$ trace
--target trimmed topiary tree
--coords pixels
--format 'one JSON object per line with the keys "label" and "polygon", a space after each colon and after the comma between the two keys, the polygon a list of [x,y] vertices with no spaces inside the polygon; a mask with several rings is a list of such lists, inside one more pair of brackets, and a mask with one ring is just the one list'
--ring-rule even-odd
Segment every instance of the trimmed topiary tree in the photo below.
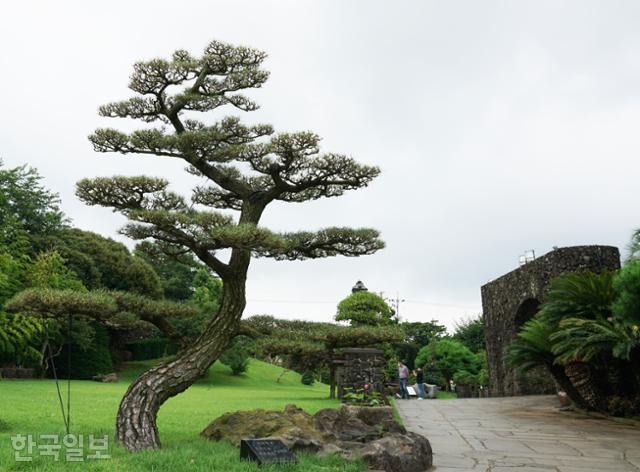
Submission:
{"label": "trimmed topiary tree", "polygon": [[367,291],[358,291],[353,293],[344,299],[338,304],[337,313],[335,317],[336,321],[348,321],[353,326],[375,326],[388,325],[393,323],[394,312],[382,297],[374,293]]}
{"label": "trimmed topiary tree", "polygon": [[[223,295],[220,307],[199,338],[179,353],[175,359],[148,370],[131,384],[120,405],[117,418],[117,439],[128,449],[134,451],[161,447],[156,419],[159,408],[166,400],[184,391],[206,372],[236,334],[245,306],[245,286],[251,256],[269,257],[279,260],[298,260],[342,255],[357,256],[371,254],[384,247],[374,229],[328,228],[313,232],[275,233],[259,225],[268,204],[275,202],[297,203],[341,195],[348,190],[365,187],[380,173],[377,167],[361,165],[347,155],[319,152],[320,137],[310,132],[288,133],[272,136],[273,130],[270,125],[243,125],[237,117],[229,117],[210,123],[195,119],[196,113],[213,111],[227,104],[242,112],[258,109],[258,104],[240,92],[263,86],[269,75],[261,66],[266,56],[265,52],[213,41],[199,58],[179,49],[168,59],[155,59],[135,64],[129,87],[137,94],[130,99],[101,106],[100,114],[106,117],[138,119],[147,124],[160,123],[158,128],[145,127],[129,134],[110,128],[98,129],[90,138],[96,151],[146,155],[183,160],[188,172],[201,180],[189,199],[170,192],[168,180],[146,176],[85,179],[77,184],[77,194],[85,203],[113,208],[130,220],[121,232],[136,240],[153,239],[161,243],[164,253],[177,255],[189,250],[220,276],[223,282]],[[230,254],[224,261],[222,254]]]}

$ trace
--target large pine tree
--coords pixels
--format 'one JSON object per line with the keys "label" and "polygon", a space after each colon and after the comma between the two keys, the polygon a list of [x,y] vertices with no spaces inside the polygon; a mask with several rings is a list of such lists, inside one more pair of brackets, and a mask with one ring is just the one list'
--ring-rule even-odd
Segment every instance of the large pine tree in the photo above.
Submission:
{"label": "large pine tree", "polygon": [[[117,438],[131,451],[160,447],[156,418],[158,410],[167,399],[184,391],[206,372],[238,330],[245,305],[245,281],[252,256],[274,258],[278,260],[298,260],[339,255],[356,256],[371,254],[384,246],[374,229],[328,228],[315,232],[276,233],[258,225],[267,204],[276,201],[299,203],[324,197],[338,197],[348,190],[367,186],[379,173],[379,168],[360,164],[345,155],[319,152],[319,136],[310,132],[274,134],[270,125],[246,126],[237,117],[227,117],[215,122],[193,120],[194,112],[210,112],[226,105],[245,111],[256,110],[258,105],[240,92],[263,86],[269,74],[260,67],[266,56],[260,51],[214,41],[207,46],[201,57],[194,57],[184,50],[176,51],[169,60],[159,59],[136,63],[129,86],[137,94],[132,98],[100,107],[100,115],[107,117],[131,118],[161,125],[155,128],[144,128],[129,134],[113,129],[98,129],[90,138],[96,151],[146,155],[182,159],[188,164],[187,171],[207,182],[195,188],[189,200],[168,190],[168,180],[146,176],[85,179],[77,184],[77,194],[86,204],[110,207],[126,216],[130,221],[121,232],[136,240],[153,239],[160,243],[168,254],[179,254],[189,250],[223,279],[223,299],[218,311],[199,338],[170,361],[148,370],[131,384],[120,405],[117,420]],[[236,210],[235,216],[215,210]]]}

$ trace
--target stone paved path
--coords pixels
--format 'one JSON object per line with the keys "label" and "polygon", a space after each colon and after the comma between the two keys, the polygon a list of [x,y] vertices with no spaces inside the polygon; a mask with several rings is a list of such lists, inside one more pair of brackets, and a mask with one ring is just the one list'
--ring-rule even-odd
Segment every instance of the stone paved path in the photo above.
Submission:
{"label": "stone paved path", "polygon": [[408,401],[398,400],[397,405],[406,427],[427,437],[431,443],[434,454],[434,469],[439,472],[477,471],[490,472],[593,472],[597,471],[640,472],[640,428],[634,428],[610,420],[585,417],[575,413],[558,411],[556,398],[546,396],[506,397],[505,398]]}

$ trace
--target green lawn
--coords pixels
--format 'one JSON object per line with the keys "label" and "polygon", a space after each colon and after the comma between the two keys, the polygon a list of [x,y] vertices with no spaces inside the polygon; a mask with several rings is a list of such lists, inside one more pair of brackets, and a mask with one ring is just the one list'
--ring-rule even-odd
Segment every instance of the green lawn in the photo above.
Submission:
{"label": "green lawn", "polygon": [[[283,369],[253,359],[246,374],[238,377],[231,376],[227,367],[220,364],[214,365],[207,376],[182,394],[169,400],[160,410],[158,422],[163,450],[132,454],[116,445],[113,436],[117,408],[129,382],[152,363],[131,363],[121,372],[119,383],[105,384],[89,381],[72,381],[71,424],[72,433],[88,435],[109,435],[111,458],[73,463],[64,461],[64,450],[58,463],[51,457],[39,457],[37,447],[33,454],[33,462],[15,462],[10,437],[15,434],[32,435],[63,433],[64,428],[54,382],[49,380],[0,381],[0,470],[32,470],[51,471],[72,470],[163,471],[200,470],[234,472],[239,471],[360,471],[365,467],[359,463],[347,463],[337,458],[319,459],[313,456],[300,456],[300,465],[275,468],[259,468],[253,464],[239,461],[239,450],[225,443],[213,443],[200,438],[199,433],[211,420],[226,412],[256,408],[281,409],[288,403],[294,403],[311,413],[323,408],[338,406],[338,402],[328,399],[328,386],[321,384],[310,386],[301,385],[299,374],[289,372],[277,384],[276,379]],[[66,381],[62,389],[66,393]],[[89,453],[85,443],[85,455]]]}
{"label": "green lawn", "polygon": [[457,399],[457,393],[440,390],[440,391],[437,392],[437,399]]}

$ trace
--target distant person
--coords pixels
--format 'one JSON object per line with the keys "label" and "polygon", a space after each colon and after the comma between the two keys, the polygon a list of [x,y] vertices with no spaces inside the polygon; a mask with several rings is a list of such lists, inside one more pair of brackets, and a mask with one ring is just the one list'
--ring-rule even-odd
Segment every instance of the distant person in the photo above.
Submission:
{"label": "distant person", "polygon": [[409,393],[407,389],[407,383],[409,374],[409,370],[405,364],[401,360],[398,363],[398,371],[400,387],[400,394],[402,399],[409,399]]}
{"label": "distant person", "polygon": [[416,377],[416,381],[418,390],[418,400],[423,400],[424,392],[424,376],[423,371],[421,368],[417,368],[414,372]]}

